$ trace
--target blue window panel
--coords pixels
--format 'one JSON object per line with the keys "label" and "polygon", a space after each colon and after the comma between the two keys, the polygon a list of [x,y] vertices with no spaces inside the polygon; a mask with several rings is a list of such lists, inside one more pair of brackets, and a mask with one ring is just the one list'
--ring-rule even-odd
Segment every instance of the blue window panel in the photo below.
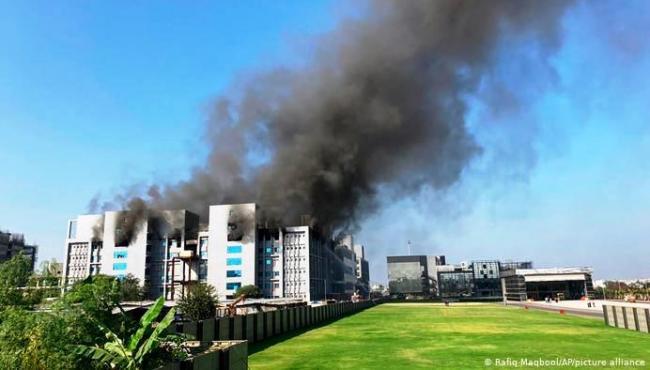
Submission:
{"label": "blue window panel", "polygon": [[227,270],[227,272],[226,276],[229,277],[241,277],[241,270]]}
{"label": "blue window panel", "polygon": [[113,266],[113,270],[126,270],[127,266],[127,264],[125,263],[114,263]]}
{"label": "blue window panel", "polygon": [[114,258],[117,259],[126,259],[128,255],[128,252],[126,251],[114,251]]}
{"label": "blue window panel", "polygon": [[238,283],[227,283],[226,285],[226,289],[229,290],[236,290],[240,288],[241,287],[241,283],[237,282]]}
{"label": "blue window panel", "polygon": [[272,247],[266,247],[265,250],[266,248],[266,253],[272,253]]}
{"label": "blue window panel", "polygon": [[226,264],[229,266],[240,265],[242,264],[242,259],[240,258],[227,258],[226,260]]}
{"label": "blue window panel", "polygon": [[266,259],[266,265],[271,265],[272,264],[272,260],[270,259]]}
{"label": "blue window panel", "polygon": [[227,246],[227,253],[231,254],[240,253],[242,252],[242,246],[238,245],[234,246]]}

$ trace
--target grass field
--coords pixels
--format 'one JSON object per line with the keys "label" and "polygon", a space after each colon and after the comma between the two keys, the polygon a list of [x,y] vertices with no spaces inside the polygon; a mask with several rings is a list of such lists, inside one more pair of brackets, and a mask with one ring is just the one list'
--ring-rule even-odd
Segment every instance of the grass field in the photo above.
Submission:
{"label": "grass field", "polygon": [[[461,369],[511,368],[515,366],[496,366],[496,360],[504,361],[508,358],[519,360],[523,358],[551,360],[558,358],[589,360],[642,360],[647,365],[636,368],[650,369],[650,334],[606,327],[601,320],[563,315],[556,313],[487,304],[456,304],[449,307],[435,304],[406,303],[402,304],[383,304],[316,329],[274,339],[250,347],[249,365],[251,369],[295,369],[310,368],[391,369],[438,368]],[[578,368],[630,368],[622,366],[611,366],[582,366]],[[542,367],[546,369],[561,368],[553,365]]]}

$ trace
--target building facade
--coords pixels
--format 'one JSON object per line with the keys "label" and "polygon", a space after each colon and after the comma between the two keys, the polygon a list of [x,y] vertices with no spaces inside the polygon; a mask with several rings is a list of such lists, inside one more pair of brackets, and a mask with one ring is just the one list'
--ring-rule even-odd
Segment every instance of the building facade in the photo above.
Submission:
{"label": "building facade", "polygon": [[427,256],[421,255],[415,256],[387,256],[388,272],[388,280],[389,290],[391,295],[431,295],[431,283],[428,270]]}
{"label": "building facade", "polygon": [[79,216],[69,221],[65,246],[64,281],[67,288],[76,281],[101,273],[119,277],[134,276],[144,284],[151,299],[162,295],[169,299],[176,299],[183,295],[189,285],[196,282],[204,282],[214,286],[221,300],[232,299],[236,291],[243,286],[256,285],[264,298],[291,298],[312,301],[329,298],[350,299],[359,280],[356,266],[360,265],[362,278],[368,277],[368,265],[363,256],[359,262],[352,246],[341,246],[309,226],[263,227],[256,222],[259,214],[256,203],[239,204],[210,206],[208,223],[201,229],[198,216],[185,210],[171,211],[152,211],[134,221],[128,211]]}
{"label": "building facade", "polygon": [[63,285],[68,288],[77,281],[82,280],[89,276],[103,274],[124,278],[128,275],[137,278],[145,288],[149,297],[154,298],[162,295],[169,299],[173,299],[184,292],[188,284],[198,280],[199,261],[198,240],[198,216],[185,210],[163,211],[137,216],[127,211],[105,213],[92,215],[81,215],[68,222],[65,246],[64,272]]}
{"label": "building facade", "polygon": [[587,267],[578,267],[576,268],[554,268],[534,269],[530,268],[514,269],[507,270],[501,273],[501,280],[503,296],[506,300],[524,301],[529,299],[534,300],[543,300],[547,298],[554,299],[556,298],[573,300],[593,296],[592,269]]}
{"label": "building facade", "polygon": [[19,234],[0,231],[0,263],[4,262],[12,258],[16,255],[21,254],[27,258],[30,262],[32,271],[34,271],[37,256],[38,246],[27,244],[23,234]]}
{"label": "building facade", "polygon": [[257,206],[253,203],[245,204],[223,205],[210,206],[209,212],[208,249],[209,257],[207,261],[207,283],[215,287],[220,299],[231,298],[240,287],[248,285],[256,285],[257,257],[256,245],[257,241],[256,215]]}
{"label": "building facade", "polygon": [[356,261],[355,272],[357,280],[356,291],[363,297],[368,297],[370,292],[370,285],[369,264],[366,258],[365,253],[365,247],[360,244],[354,244],[354,250]]}

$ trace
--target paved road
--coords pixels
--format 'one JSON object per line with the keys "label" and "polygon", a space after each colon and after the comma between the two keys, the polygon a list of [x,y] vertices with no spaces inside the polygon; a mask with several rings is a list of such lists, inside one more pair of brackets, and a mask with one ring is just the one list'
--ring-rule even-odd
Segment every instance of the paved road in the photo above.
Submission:
{"label": "paved road", "polygon": [[598,305],[597,309],[584,309],[572,307],[568,307],[540,302],[528,302],[512,301],[508,301],[506,305],[525,307],[523,306],[527,306],[531,308],[549,311],[558,312],[563,309],[565,313],[587,317],[598,318],[603,318],[602,306]]}

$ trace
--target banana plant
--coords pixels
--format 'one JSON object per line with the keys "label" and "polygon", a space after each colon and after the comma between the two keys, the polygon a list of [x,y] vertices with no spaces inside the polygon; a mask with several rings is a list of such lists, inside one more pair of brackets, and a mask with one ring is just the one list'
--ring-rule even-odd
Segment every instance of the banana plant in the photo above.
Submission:
{"label": "banana plant", "polygon": [[175,308],[171,309],[156,326],[154,322],[161,312],[164,305],[164,298],[160,296],[140,319],[138,328],[134,334],[123,340],[111,330],[98,322],[98,326],[105,335],[108,341],[102,346],[73,345],[73,350],[76,354],[89,358],[101,364],[107,365],[114,369],[137,370],[144,369],[145,362],[161,344],[170,338],[170,336],[163,336],[165,329],[173,322],[175,314]]}

